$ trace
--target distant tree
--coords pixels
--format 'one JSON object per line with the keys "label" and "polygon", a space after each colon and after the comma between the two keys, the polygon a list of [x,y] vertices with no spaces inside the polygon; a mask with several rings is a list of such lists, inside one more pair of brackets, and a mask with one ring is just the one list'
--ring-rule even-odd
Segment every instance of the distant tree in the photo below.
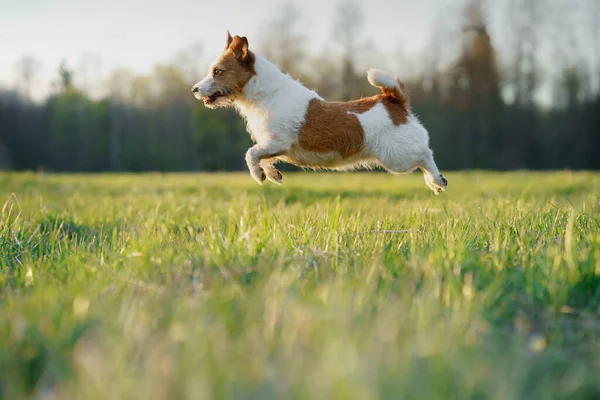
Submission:
{"label": "distant tree", "polygon": [[312,81],[315,88],[316,88],[320,95],[327,99],[332,100],[340,99],[340,82],[334,78],[340,75],[340,66],[338,60],[332,56],[330,52],[325,51],[321,54],[313,58],[311,63],[312,65],[311,73],[314,78]]}
{"label": "distant tree", "polygon": [[78,66],[76,70],[76,73],[79,79],[77,83],[81,90],[89,94],[94,93],[98,82],[100,81],[101,61],[100,56],[86,53],[80,57]]}
{"label": "distant tree", "polygon": [[585,105],[585,128],[588,132],[589,140],[585,141],[589,153],[590,165],[591,168],[600,168],[600,133],[600,103],[600,1],[596,0],[588,0],[589,10],[590,31],[593,45],[593,57],[592,82],[595,82],[594,95]]}
{"label": "distant tree", "polygon": [[356,70],[357,58],[362,50],[366,47],[366,43],[363,38],[364,32],[364,15],[361,8],[361,2],[358,0],[342,0],[337,7],[333,24],[333,37],[341,49],[341,100],[346,101],[357,98],[369,90],[367,81],[362,74],[358,75]]}
{"label": "distant tree", "polygon": [[554,106],[559,109],[564,109],[572,111],[578,108],[585,100],[589,96],[587,84],[589,80],[585,70],[581,66],[581,64],[573,63],[572,65],[564,67],[554,90]]}
{"label": "distant tree", "polygon": [[364,15],[361,6],[361,2],[357,0],[343,0],[338,3],[333,24],[334,31],[333,36],[340,46],[342,50],[342,54],[344,58],[352,57],[361,50],[362,40],[364,33]]}
{"label": "distant tree", "polygon": [[30,56],[24,56],[17,61],[16,67],[19,79],[19,83],[22,94],[27,98],[30,98],[31,93],[31,89],[36,73],[39,68],[39,62],[34,58]]}
{"label": "distant tree", "polygon": [[438,27],[436,27],[433,34],[432,39],[429,66],[430,70],[429,71],[431,82],[431,92],[434,99],[438,103],[441,99],[441,89],[442,83],[440,82],[441,78],[442,62],[443,41],[442,30]]}
{"label": "distant tree", "polygon": [[187,82],[190,87],[196,82],[200,80],[206,72],[206,67],[204,64],[204,46],[199,42],[195,42],[186,47],[185,47],[178,52],[175,59],[175,63],[177,67],[183,74]]}
{"label": "distant tree", "polygon": [[585,167],[586,168],[600,169],[600,135],[597,133],[600,132],[600,92],[597,92],[595,98],[585,104],[585,119],[583,122],[584,129],[587,130],[590,140],[585,142],[589,153],[590,164]]}
{"label": "distant tree", "polygon": [[593,45],[592,51],[593,61],[592,74],[594,84],[595,94],[600,93],[600,1],[596,0],[588,0],[586,12],[588,16],[590,37],[592,41]]}
{"label": "distant tree", "polygon": [[293,2],[288,0],[279,5],[275,11],[274,15],[264,24],[259,36],[258,46],[265,57],[279,66],[281,70],[295,78],[306,78],[305,74],[306,60],[308,56],[306,48],[306,23],[300,8],[296,6]]}
{"label": "distant tree", "polygon": [[73,70],[69,69],[64,59],[59,66],[59,74],[58,89],[63,91],[69,90],[73,88]]}
{"label": "distant tree", "polygon": [[132,81],[136,78],[133,72],[127,69],[119,68],[111,72],[110,74],[104,82],[105,94],[112,99],[121,102],[126,102],[131,99]]}
{"label": "distant tree", "polygon": [[189,83],[181,69],[174,65],[157,65],[154,69],[151,81],[154,99],[158,104],[163,106],[175,103],[191,103],[193,99],[190,89]]}
{"label": "distant tree", "polygon": [[459,147],[462,153],[459,157],[459,166],[464,168],[476,165],[484,167],[494,167],[494,160],[490,157],[499,147],[500,134],[503,105],[500,95],[500,78],[496,62],[496,54],[489,35],[483,11],[481,0],[472,0],[466,6],[463,25],[463,40],[461,54],[451,70],[451,83],[449,105],[456,110],[457,124],[461,127],[460,131],[455,133],[459,136]]}
{"label": "distant tree", "polygon": [[243,121],[237,116],[233,110],[221,110],[213,111],[207,110],[203,107],[196,107],[192,110],[191,119],[192,134],[198,154],[196,158],[199,169],[213,171],[240,170],[245,168],[244,153],[251,144],[251,139],[245,131]]}
{"label": "distant tree", "polygon": [[509,76],[510,80],[510,85],[515,105],[523,107],[533,107],[535,93],[540,83],[537,56],[539,49],[539,37],[543,22],[543,13],[547,13],[550,6],[546,0],[511,0],[507,3],[507,35],[510,39],[510,52],[511,64]]}
{"label": "distant tree", "polygon": [[0,171],[3,170],[10,170],[12,166],[12,163],[10,154],[6,146],[0,141]]}
{"label": "distant tree", "polygon": [[[573,65],[563,69],[560,77],[555,86],[554,94],[555,96],[554,109],[549,118],[550,124],[545,128],[546,136],[545,151],[562,162],[564,167],[577,168],[584,168],[592,163],[594,151],[589,144],[594,142],[594,137],[599,134],[585,125],[586,115],[586,101],[591,98],[589,91],[589,77],[582,63],[573,63]],[[583,123],[573,123],[573,121],[580,121]]]}

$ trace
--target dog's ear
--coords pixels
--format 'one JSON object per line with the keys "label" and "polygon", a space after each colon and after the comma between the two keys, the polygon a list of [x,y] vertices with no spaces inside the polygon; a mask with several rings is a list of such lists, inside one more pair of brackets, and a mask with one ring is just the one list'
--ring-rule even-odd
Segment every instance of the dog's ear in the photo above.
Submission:
{"label": "dog's ear", "polygon": [[230,46],[233,40],[232,36],[230,34],[229,30],[227,30],[227,40],[225,48],[226,51]]}
{"label": "dog's ear", "polygon": [[233,39],[230,48],[234,54],[237,59],[243,61],[247,61],[249,56],[248,41],[246,37],[240,37],[236,35]]}

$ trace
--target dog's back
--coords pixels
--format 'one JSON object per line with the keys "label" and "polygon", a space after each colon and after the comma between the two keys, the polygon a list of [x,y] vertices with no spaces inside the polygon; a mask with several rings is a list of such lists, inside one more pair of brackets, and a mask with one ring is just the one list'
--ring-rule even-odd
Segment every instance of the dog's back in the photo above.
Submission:
{"label": "dog's back", "polygon": [[[390,75],[377,70],[369,70],[368,75],[369,82],[382,90],[382,94],[362,99],[345,102],[328,102],[318,98],[311,99],[308,104],[304,122],[299,130],[297,144],[288,155],[286,161],[299,165],[317,168],[344,169],[376,163],[382,150],[390,145],[389,141],[403,141],[402,147],[409,153],[419,153],[418,149],[410,148],[415,147],[414,132],[403,139],[403,133],[408,131],[401,128],[418,122],[411,119],[409,98],[405,87]],[[427,145],[426,132],[421,131],[417,146]]]}

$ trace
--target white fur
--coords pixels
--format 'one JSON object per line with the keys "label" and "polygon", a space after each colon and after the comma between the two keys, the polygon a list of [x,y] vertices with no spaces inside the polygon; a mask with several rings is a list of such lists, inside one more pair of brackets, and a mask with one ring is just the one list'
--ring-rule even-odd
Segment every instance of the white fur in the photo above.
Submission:
{"label": "white fur", "polygon": [[309,103],[313,98],[321,98],[317,93],[308,89],[298,82],[282,72],[273,64],[257,54],[254,67],[256,74],[246,84],[243,90],[243,96],[235,102],[235,106],[246,120],[247,128],[252,137],[256,141],[256,145],[249,149],[246,155],[246,160],[251,174],[258,183],[262,182],[260,160],[275,154],[287,153],[298,142],[298,134],[304,122]]}
{"label": "white fur", "polygon": [[[365,149],[358,155],[345,159],[335,152],[322,153],[307,151],[298,145],[299,134],[307,116],[307,111],[310,101],[316,98],[322,100],[318,94],[282,72],[273,64],[261,56],[256,55],[255,68],[256,75],[249,80],[243,90],[243,95],[234,101],[235,106],[246,121],[247,128],[256,144],[247,151],[246,159],[250,173],[259,184],[266,178],[277,183],[281,183],[281,175],[272,165],[273,160],[294,161],[305,167],[345,170],[361,167],[381,166],[390,172],[399,174],[412,172],[417,168],[423,169],[426,184],[437,194],[446,188],[446,182],[437,169],[430,150],[428,133],[415,116],[410,115],[406,124],[395,126],[385,106],[381,102],[362,113],[355,113],[360,122],[365,133]],[[367,75],[369,82],[375,86],[389,88],[400,87],[398,82],[392,75],[371,68]],[[208,77],[196,85],[208,85]]]}
{"label": "white fur", "polygon": [[199,90],[198,92],[194,92],[195,97],[198,99],[202,99],[203,94],[209,93],[211,90],[214,83],[214,79],[212,75],[210,74],[209,74],[202,80],[195,86],[197,86]]}
{"label": "white fur", "polygon": [[235,106],[245,118],[247,123],[247,128],[252,136],[259,145],[276,142],[281,143],[283,151],[289,149],[292,144],[296,142],[298,132],[304,122],[309,102],[315,98],[322,99],[317,93],[306,88],[302,84],[283,73],[273,64],[257,54],[254,68],[256,73],[245,86],[243,92],[244,96],[235,102]]}
{"label": "white fur", "polygon": [[377,87],[393,88],[398,86],[398,83],[395,77],[388,73],[375,69],[369,69],[367,72],[367,77],[370,84]]}

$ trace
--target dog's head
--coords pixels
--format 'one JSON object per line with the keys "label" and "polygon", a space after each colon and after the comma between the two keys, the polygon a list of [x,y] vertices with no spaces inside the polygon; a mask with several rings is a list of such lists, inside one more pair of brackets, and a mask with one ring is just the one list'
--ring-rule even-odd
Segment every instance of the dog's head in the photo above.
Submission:
{"label": "dog's head", "polygon": [[209,69],[207,76],[193,86],[192,91],[195,97],[203,100],[206,107],[211,108],[225,107],[231,105],[236,98],[242,95],[243,88],[246,84],[255,74],[254,66],[255,58],[254,54],[248,49],[248,40],[244,37],[237,36],[233,37],[227,31],[227,42],[223,52],[216,62],[213,63]]}

